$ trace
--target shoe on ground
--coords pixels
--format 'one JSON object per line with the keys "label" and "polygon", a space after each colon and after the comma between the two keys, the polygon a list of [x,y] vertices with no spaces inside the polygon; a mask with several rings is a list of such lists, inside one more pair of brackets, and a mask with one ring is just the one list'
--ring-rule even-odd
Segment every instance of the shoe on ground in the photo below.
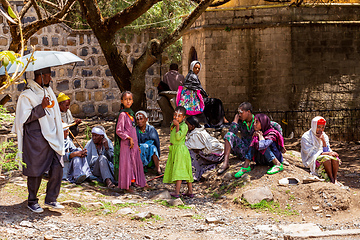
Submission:
{"label": "shoe on ground", "polygon": [[88,177],[84,174],[82,175],[80,175],[80,176],[76,178],[75,182],[76,184],[80,184],[85,181],[85,179]]}
{"label": "shoe on ground", "polygon": [[45,205],[52,208],[57,209],[64,209],[64,206],[57,202],[45,202]]}
{"label": "shoe on ground", "polygon": [[251,167],[250,165],[246,168],[242,167],[234,176],[235,178],[239,178],[241,177],[246,173],[251,171]]}
{"label": "shoe on ground", "polygon": [[284,167],[283,169],[283,164],[279,165],[274,165],[271,169],[267,171],[267,174],[271,174],[269,175],[275,174],[281,171],[283,171]]}
{"label": "shoe on ground", "polygon": [[44,211],[43,208],[42,209],[38,203],[34,203],[36,204],[28,205],[28,208],[33,212],[38,213],[42,213]]}

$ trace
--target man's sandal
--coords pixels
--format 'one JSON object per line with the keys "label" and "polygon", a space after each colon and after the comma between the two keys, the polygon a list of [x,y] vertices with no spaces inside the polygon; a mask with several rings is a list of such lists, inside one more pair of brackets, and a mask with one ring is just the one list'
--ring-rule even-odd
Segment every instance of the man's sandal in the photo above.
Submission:
{"label": "man's sandal", "polygon": [[284,167],[283,169],[283,164],[279,165],[275,165],[270,169],[267,171],[267,174],[271,174],[269,175],[275,174],[281,171],[283,171]]}
{"label": "man's sandal", "polygon": [[[240,170],[240,171],[237,172],[234,176],[235,178],[239,178],[244,174],[251,171],[251,169],[250,165],[246,168],[242,167]],[[246,171],[243,171],[244,170]]]}

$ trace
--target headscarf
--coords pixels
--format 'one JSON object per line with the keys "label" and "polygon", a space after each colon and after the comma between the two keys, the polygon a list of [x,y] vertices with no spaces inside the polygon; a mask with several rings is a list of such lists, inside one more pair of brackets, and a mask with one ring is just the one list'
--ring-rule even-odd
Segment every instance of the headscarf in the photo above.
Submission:
{"label": "headscarf", "polygon": [[185,80],[183,86],[184,87],[193,91],[200,90],[202,95],[203,95],[206,97],[208,96],[205,90],[204,90],[198,77],[193,71],[193,68],[197,63],[200,64],[200,69],[201,67],[201,63],[198,61],[194,61],[190,63],[190,68],[189,72],[185,78]]}
{"label": "headscarf", "polygon": [[136,112],[135,117],[139,116],[137,115],[140,114],[144,115],[145,118],[148,118],[147,113],[145,111],[139,110],[141,111]]}
{"label": "headscarf", "polygon": [[[271,126],[270,120],[268,116],[264,114],[260,113],[255,115],[255,118],[260,122],[261,126],[261,130],[266,141],[267,140],[271,140],[279,145],[281,149],[284,148],[284,140],[282,135],[276,130]],[[254,136],[250,145],[251,146],[252,146],[263,154],[265,153],[266,149],[262,150],[259,150],[259,140],[258,136]]]}
{"label": "headscarf", "polygon": [[[318,117],[313,118],[311,122],[311,129],[304,133],[301,139],[301,155],[302,161],[305,167],[309,167],[311,171],[312,174],[316,175],[316,170],[315,172],[316,165],[315,163],[318,156],[320,156],[323,151],[323,144],[321,140],[321,139],[316,136],[316,128],[320,121],[320,124],[326,124],[326,120],[322,117],[320,116],[316,116]],[[328,145],[329,151],[331,151],[330,146],[329,139],[325,132],[323,132],[324,137],[327,147]]]}
{"label": "headscarf", "polygon": [[62,92],[60,92],[57,98],[58,103],[60,103],[67,100],[71,100],[69,99],[71,98]]}

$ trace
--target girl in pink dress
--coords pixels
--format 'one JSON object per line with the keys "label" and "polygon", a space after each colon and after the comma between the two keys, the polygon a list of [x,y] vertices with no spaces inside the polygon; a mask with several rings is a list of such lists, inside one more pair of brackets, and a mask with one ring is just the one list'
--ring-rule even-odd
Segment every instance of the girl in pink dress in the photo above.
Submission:
{"label": "girl in pink dress", "polygon": [[116,135],[121,139],[120,144],[119,164],[118,185],[119,188],[124,189],[131,192],[130,187],[133,182],[137,185],[141,187],[146,187],[146,182],[139,150],[135,124],[134,112],[130,108],[133,103],[133,93],[127,91],[122,94],[121,98],[121,102],[122,106],[116,126]]}

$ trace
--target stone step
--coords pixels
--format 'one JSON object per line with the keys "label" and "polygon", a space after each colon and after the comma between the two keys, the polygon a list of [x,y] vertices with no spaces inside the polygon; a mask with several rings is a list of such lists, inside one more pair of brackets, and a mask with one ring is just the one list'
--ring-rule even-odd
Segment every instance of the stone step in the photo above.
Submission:
{"label": "stone step", "polygon": [[342,230],[324,231],[318,232],[320,231],[316,231],[312,233],[307,232],[301,233],[295,233],[285,234],[284,236],[284,240],[298,240],[309,239],[334,240],[332,239],[341,240],[351,240],[360,239],[360,229],[348,229],[346,230]]}

